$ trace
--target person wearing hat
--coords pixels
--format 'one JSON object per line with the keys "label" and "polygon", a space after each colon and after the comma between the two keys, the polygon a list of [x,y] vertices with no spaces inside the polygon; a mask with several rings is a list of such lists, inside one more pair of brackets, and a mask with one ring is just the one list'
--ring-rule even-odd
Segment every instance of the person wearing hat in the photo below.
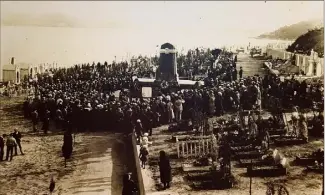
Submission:
{"label": "person wearing hat", "polygon": [[223,115],[224,111],[223,106],[223,99],[222,92],[218,91],[216,94],[215,99],[215,112],[216,116],[218,116]]}
{"label": "person wearing hat", "polygon": [[123,184],[122,195],[132,195],[137,194],[138,188],[135,182],[131,179],[132,175],[133,174],[129,172],[129,173],[124,174],[123,179]]}
{"label": "person wearing hat", "polygon": [[243,74],[243,70],[241,66],[239,72],[239,78],[242,79]]}
{"label": "person wearing hat", "polygon": [[18,146],[20,151],[23,156],[24,154],[22,150],[21,141],[22,134],[21,136],[21,134],[16,127],[14,130],[13,137],[15,138],[17,145],[15,147],[15,155],[17,155],[17,146]]}
{"label": "person wearing hat", "polygon": [[137,119],[135,126],[135,131],[138,138],[140,138],[142,136],[143,132],[143,127],[140,119]]}
{"label": "person wearing hat", "polygon": [[7,137],[6,144],[7,148],[6,157],[6,161],[9,161],[7,160],[11,161],[13,157],[14,146],[15,148],[17,144],[15,138],[14,139],[13,134],[11,134]]}

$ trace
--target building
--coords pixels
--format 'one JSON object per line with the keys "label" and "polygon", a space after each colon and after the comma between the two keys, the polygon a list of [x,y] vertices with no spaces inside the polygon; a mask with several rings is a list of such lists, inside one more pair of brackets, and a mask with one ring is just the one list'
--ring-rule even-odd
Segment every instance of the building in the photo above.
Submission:
{"label": "building", "polygon": [[4,82],[8,82],[9,81],[12,83],[18,84],[22,81],[23,81],[25,77],[32,77],[32,78],[36,76],[36,74],[45,72],[47,69],[45,65],[33,65],[25,63],[16,63],[16,60],[13,56],[10,60],[9,64],[2,65],[0,77],[0,81]]}

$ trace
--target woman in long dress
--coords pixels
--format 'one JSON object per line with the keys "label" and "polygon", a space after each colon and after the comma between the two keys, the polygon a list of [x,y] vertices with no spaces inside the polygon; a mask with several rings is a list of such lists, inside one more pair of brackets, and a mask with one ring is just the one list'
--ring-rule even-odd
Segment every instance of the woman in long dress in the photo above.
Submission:
{"label": "woman in long dress", "polygon": [[160,173],[160,179],[165,189],[170,187],[170,182],[172,181],[171,168],[169,159],[165,152],[166,151],[160,151],[159,169]]}
{"label": "woman in long dress", "polygon": [[173,108],[173,104],[169,98],[168,101],[167,105],[168,119],[168,123],[174,122],[173,121],[175,117]]}

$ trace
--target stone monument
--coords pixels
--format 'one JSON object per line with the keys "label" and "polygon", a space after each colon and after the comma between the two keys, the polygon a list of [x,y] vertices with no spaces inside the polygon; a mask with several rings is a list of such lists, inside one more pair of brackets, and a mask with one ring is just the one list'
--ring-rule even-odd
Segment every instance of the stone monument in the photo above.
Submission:
{"label": "stone monument", "polygon": [[164,43],[166,44],[161,45],[160,51],[159,68],[157,69],[156,76],[156,80],[159,81],[176,82],[178,81],[177,66],[177,52],[175,48],[172,44],[168,43]]}

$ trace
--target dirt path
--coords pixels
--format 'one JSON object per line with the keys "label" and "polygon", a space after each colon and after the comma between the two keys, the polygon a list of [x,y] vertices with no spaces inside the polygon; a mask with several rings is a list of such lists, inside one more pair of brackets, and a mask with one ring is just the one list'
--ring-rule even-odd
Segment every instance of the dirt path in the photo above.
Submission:
{"label": "dirt path", "polygon": [[123,142],[123,136],[119,134],[99,132],[101,133],[87,133],[77,134],[73,151],[72,159],[68,161],[66,169],[64,166],[64,161],[61,155],[61,149],[63,141],[63,134],[60,132],[50,132],[48,136],[43,136],[41,132],[37,133],[30,133],[31,129],[30,122],[24,120],[17,109],[13,107],[21,102],[19,99],[5,100],[1,99],[0,116],[0,134],[13,132],[15,126],[23,133],[22,144],[25,155],[21,155],[15,156],[11,162],[0,162],[0,195],[38,195],[49,194],[49,187],[51,175],[55,177],[56,183],[56,187],[53,195],[65,195],[80,194],[84,195],[91,194],[97,194],[114,195],[121,194],[122,182],[122,176],[126,169],[125,165],[129,157]]}
{"label": "dirt path", "polygon": [[59,194],[84,194],[82,195],[93,194],[103,195],[112,194],[121,194],[122,182],[122,177],[126,168],[122,158],[118,158],[125,153],[123,143],[118,136],[114,135],[105,136],[95,135],[90,137],[88,143],[82,142],[77,139],[76,145],[83,146],[85,150],[81,153],[73,155],[78,159],[75,165],[76,170],[70,175],[64,176],[60,181],[61,185],[58,189]]}
{"label": "dirt path", "polygon": [[241,53],[237,55],[237,70],[238,72],[241,66],[243,67],[243,77],[252,76],[256,75],[257,74],[261,76],[262,76],[266,73],[265,72],[263,68],[263,60],[262,60],[255,58],[251,58],[249,54],[247,54]]}

